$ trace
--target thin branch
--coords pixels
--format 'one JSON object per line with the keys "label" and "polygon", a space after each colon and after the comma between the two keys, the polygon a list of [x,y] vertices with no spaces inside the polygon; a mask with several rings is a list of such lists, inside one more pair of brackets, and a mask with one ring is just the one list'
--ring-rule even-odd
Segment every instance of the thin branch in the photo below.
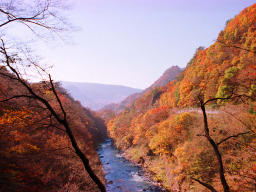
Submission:
{"label": "thin branch", "polygon": [[15,95],[15,96],[2,100],[0,100],[0,102],[5,102],[9,101],[13,99],[22,98],[30,98],[34,99],[34,97],[33,96],[25,95]]}
{"label": "thin branch", "polygon": [[243,125],[249,129],[249,130],[255,134],[256,134],[255,131],[252,130],[249,125],[248,125],[241,120],[231,113],[225,110],[222,111],[224,112],[231,116],[238,121]]}
{"label": "thin branch", "polygon": [[56,151],[65,150],[63,149],[68,149],[73,152],[74,152],[72,148],[68,147],[65,147],[61,148],[51,150],[43,151],[41,152],[43,153],[48,153]]}
{"label": "thin branch", "polygon": [[244,132],[234,135],[232,135],[226,138],[221,140],[221,141],[216,144],[219,145],[228,140],[232,138],[236,138],[242,135],[244,135],[249,133],[252,131],[246,131],[248,132]]}
{"label": "thin branch", "polygon": [[203,182],[197,179],[192,177],[191,179],[197,182],[202,185],[208,189],[212,192],[216,192],[218,191],[214,189],[214,187],[209,184]]}
{"label": "thin branch", "polygon": [[[243,102],[242,97],[250,98],[251,99],[253,98],[249,96],[244,94],[237,94],[237,95],[232,93],[230,96],[222,98],[220,97],[210,99],[205,102],[204,101],[204,105],[205,105],[210,102],[212,101],[223,100],[227,100],[231,99],[240,98]],[[234,95],[236,96],[233,96]]]}
{"label": "thin branch", "polygon": [[227,44],[224,42],[219,40],[215,41],[225,46],[226,47],[231,47],[243,50],[249,52],[256,54],[256,51],[255,51],[245,48],[239,46],[234,44]]}
{"label": "thin branch", "polygon": [[19,81],[18,80],[18,79],[13,76],[0,72],[0,76],[1,75],[5,77],[8,77],[10,79]]}
{"label": "thin branch", "polygon": [[12,22],[18,21],[23,23],[24,25],[24,22],[29,23],[36,24],[34,25],[39,25],[41,27],[48,28],[46,29],[50,29],[52,28],[48,26],[43,24],[44,23],[40,23],[41,20],[45,19],[45,14],[46,12],[49,8],[49,3],[47,3],[47,5],[40,11],[34,15],[30,17],[18,17],[13,14],[2,9],[0,9],[0,13],[2,13],[6,15],[8,20],[7,21],[0,24],[0,27],[2,27]]}
{"label": "thin branch", "polygon": [[64,116],[64,118],[61,118],[60,116],[49,102],[45,99],[37,94],[28,83],[24,80],[22,78],[16,69],[12,67],[11,63],[12,59],[8,54],[5,47],[4,41],[1,39],[2,43],[2,47],[3,53],[5,57],[5,61],[7,66],[15,75],[17,79],[17,80],[34,98],[36,100],[42,103],[49,111],[55,118],[58,122],[64,126],[66,130],[66,132],[75,151],[75,152],[80,159],[83,163],[85,169],[89,175],[90,177],[102,192],[106,192],[106,189],[104,185],[92,169],[90,165],[89,160],[81,150],[73,134],[70,126],[68,122],[66,117],[66,113],[58,96],[55,89],[51,79],[51,76],[49,75],[51,86],[57,100],[60,106]]}
{"label": "thin branch", "polygon": [[[200,100],[200,105],[203,115],[204,128],[205,136],[208,141],[211,145],[215,153],[216,157],[218,161],[219,167],[219,175],[222,185],[224,192],[229,192],[229,186],[226,180],[224,172],[225,172],[223,163],[222,156],[219,150],[218,146],[211,136],[210,136],[208,124],[207,115],[205,106],[209,100],[208,99],[205,103],[202,97],[198,96],[199,102]],[[212,98],[211,100],[213,100]]]}
{"label": "thin branch", "polygon": [[60,100],[59,95],[58,97],[54,84],[53,86],[53,82],[51,78],[51,76],[49,73],[49,78],[52,90],[54,94],[61,109],[64,116],[64,119],[66,119],[66,111],[65,111],[61,101]]}

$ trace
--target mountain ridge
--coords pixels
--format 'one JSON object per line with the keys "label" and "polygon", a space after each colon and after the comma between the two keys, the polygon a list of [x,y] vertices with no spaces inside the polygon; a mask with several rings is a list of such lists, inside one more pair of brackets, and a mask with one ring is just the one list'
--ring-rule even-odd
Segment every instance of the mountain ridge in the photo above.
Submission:
{"label": "mountain ridge", "polygon": [[165,70],[161,76],[151,85],[147,88],[138,93],[135,93],[130,95],[123,100],[118,104],[114,104],[112,103],[103,107],[101,111],[108,110],[112,110],[117,112],[120,111],[126,107],[129,107],[134,101],[147,92],[147,91],[152,90],[155,88],[163,86],[167,84],[171,81],[175,79],[184,69],[185,68],[180,68],[179,66],[175,65],[176,66],[172,66]]}
{"label": "mountain ridge", "polygon": [[[251,149],[255,148],[256,132],[256,15],[256,3],[244,10],[228,22],[225,28],[219,34],[216,41],[207,48],[198,48],[195,54],[183,72],[179,74],[177,78],[166,85],[153,90],[149,90],[136,99],[133,104],[116,114],[107,116],[107,125],[109,134],[119,149],[123,150],[127,158],[139,164],[143,160],[143,166],[152,173],[155,180],[161,182],[169,191],[200,191],[205,192],[212,188],[216,191],[239,191],[250,192],[255,190],[255,180],[246,179],[248,175],[252,178],[256,178],[255,152],[251,153]],[[207,113],[206,108],[221,109],[219,113]],[[190,111],[186,108],[195,108],[201,112]],[[218,169],[222,165],[225,173]],[[231,190],[222,190],[228,188]]]}
{"label": "mountain ridge", "polygon": [[97,110],[108,104],[113,103],[117,103],[119,102],[129,95],[141,91],[140,89],[132,88],[127,86],[119,85],[104,84],[96,83],[80,82],[60,81],[61,85],[65,88],[74,99],[79,100],[83,106],[91,108],[93,110]]}

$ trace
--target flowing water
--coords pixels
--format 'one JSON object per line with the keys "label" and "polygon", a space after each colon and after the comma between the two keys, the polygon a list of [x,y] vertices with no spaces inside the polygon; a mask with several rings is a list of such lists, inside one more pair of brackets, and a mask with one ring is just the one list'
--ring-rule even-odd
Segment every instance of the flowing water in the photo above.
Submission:
{"label": "flowing water", "polygon": [[143,175],[145,174],[142,169],[134,164],[123,158],[119,151],[115,148],[110,139],[108,139],[99,146],[98,152],[101,161],[103,165],[106,180],[107,184],[106,186],[108,192],[137,192],[141,191],[150,192],[161,192],[165,190],[163,190],[153,182]]}

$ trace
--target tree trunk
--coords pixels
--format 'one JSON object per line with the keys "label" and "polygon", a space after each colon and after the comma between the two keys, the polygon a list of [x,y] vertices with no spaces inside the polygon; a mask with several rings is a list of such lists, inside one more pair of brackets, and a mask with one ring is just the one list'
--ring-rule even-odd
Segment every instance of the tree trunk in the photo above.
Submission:
{"label": "tree trunk", "polygon": [[222,158],[221,154],[218,148],[218,146],[215,142],[211,137],[209,133],[209,130],[207,116],[205,107],[205,103],[202,101],[200,101],[201,105],[201,109],[203,113],[204,121],[204,126],[205,136],[210,143],[212,147],[213,148],[218,161],[219,167],[219,175],[224,191],[225,192],[229,192],[229,186],[226,181],[224,173],[224,170]]}

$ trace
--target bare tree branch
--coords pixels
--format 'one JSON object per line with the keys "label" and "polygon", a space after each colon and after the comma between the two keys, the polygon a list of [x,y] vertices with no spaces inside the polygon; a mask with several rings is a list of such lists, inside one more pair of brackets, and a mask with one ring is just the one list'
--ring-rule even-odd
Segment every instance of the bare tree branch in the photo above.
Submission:
{"label": "bare tree branch", "polygon": [[250,126],[245,123],[240,119],[236,117],[236,116],[229,112],[225,110],[223,110],[224,112],[231,116],[236,120],[240,122],[240,123],[246,127],[252,132],[255,134],[256,134],[255,131],[252,130]]}
{"label": "bare tree branch", "polygon": [[220,40],[215,41],[225,46],[226,47],[231,47],[243,50],[249,52],[256,54],[256,51],[248,49],[249,48],[244,48],[234,44],[228,44]]}
{"label": "bare tree branch", "polygon": [[[59,124],[63,126],[68,137],[76,154],[81,160],[86,171],[94,182],[102,192],[106,191],[104,184],[100,180],[91,168],[88,159],[79,147],[77,142],[73,134],[67,118],[66,112],[63,106],[53,83],[50,74],[49,76],[49,80],[51,87],[53,93],[61,110],[61,116],[59,110],[55,109],[51,102],[46,99],[25,80],[20,72],[18,67],[14,66],[16,55],[10,55],[8,52],[3,39],[1,39],[0,53],[2,54],[4,58],[2,61],[6,66],[5,66],[12,75],[7,75],[3,73],[0,74],[16,81],[23,86],[30,96],[28,97],[22,94],[14,96],[4,100],[8,101],[12,99],[25,97],[33,99],[44,106],[56,120]],[[48,22],[51,18],[57,18],[61,21],[57,15],[49,9],[56,5],[53,4],[54,0],[43,0],[43,5],[41,1],[32,1],[37,3],[38,7],[33,10],[29,10],[30,6],[22,5],[24,9],[12,9],[7,7],[12,5],[0,6],[0,15],[2,15],[5,20],[0,21],[0,28],[6,26],[11,23],[20,22],[34,32],[35,27],[37,26],[54,32],[61,29],[54,21]]]}
{"label": "bare tree branch", "polygon": [[212,192],[216,192],[218,191],[214,189],[214,187],[209,184],[203,182],[197,179],[192,177],[191,179],[197,182],[207,188]]}
{"label": "bare tree branch", "polygon": [[223,97],[218,97],[210,99],[205,102],[204,101],[204,105],[205,105],[210,102],[220,100],[229,100],[237,98],[241,98],[242,99],[244,97],[252,99],[253,98],[245,94],[234,94],[232,90],[231,96],[230,94],[228,97],[225,97],[221,98]]}
{"label": "bare tree branch", "polygon": [[[229,192],[229,186],[226,180],[225,175],[224,167],[221,153],[220,152],[218,146],[211,136],[210,135],[208,123],[206,111],[205,105],[210,101],[208,99],[205,103],[204,100],[203,101],[202,97],[198,96],[199,102],[200,100],[200,105],[203,115],[204,128],[205,136],[208,141],[211,145],[215,153],[216,157],[218,161],[219,169],[219,175],[224,192]],[[212,101],[215,99],[209,99]]]}
{"label": "bare tree branch", "polygon": [[[39,26],[50,30],[53,29],[53,26],[50,26],[42,22],[46,19],[46,15],[48,14],[54,17],[54,16],[51,12],[51,14],[48,13],[50,5],[50,1],[46,1],[46,3],[43,8],[36,13],[29,17],[21,17],[14,14],[16,13],[12,13],[7,11],[2,8],[0,9],[0,13],[6,15],[7,19],[8,20],[0,24],[0,27],[2,27],[10,23],[15,22],[21,22],[27,26],[28,26],[29,23],[34,25],[38,25]],[[32,29],[31,27],[28,28]]]}
{"label": "bare tree branch", "polygon": [[49,78],[52,90],[56,98],[59,105],[64,116],[63,118],[66,119],[66,113],[61,102],[59,97],[53,84],[53,82],[51,78],[51,76],[49,73]]}
{"label": "bare tree branch", "polygon": [[246,131],[248,132],[239,133],[235,135],[230,135],[232,136],[227,137],[224,139],[223,139],[216,144],[219,145],[228,140],[232,138],[236,138],[242,135],[244,135],[249,133],[252,131]]}
{"label": "bare tree branch", "polygon": [[34,99],[34,97],[33,96],[23,95],[17,95],[13,96],[9,98],[2,100],[0,100],[0,102],[6,102],[14,99],[23,98],[29,98]]}
{"label": "bare tree branch", "polygon": [[94,182],[102,192],[105,192],[106,190],[104,185],[97,176],[91,168],[89,162],[88,158],[86,157],[79,147],[75,138],[73,134],[67,119],[65,110],[64,109],[55,89],[51,79],[51,76],[49,74],[50,81],[52,88],[53,94],[54,94],[61,109],[63,116],[64,117],[60,117],[60,116],[57,112],[47,100],[37,94],[25,80],[24,81],[18,72],[14,67],[12,67],[11,63],[13,59],[8,54],[3,39],[1,39],[2,44],[1,48],[5,57],[5,62],[7,66],[16,77],[18,82],[29,92],[34,99],[38,101],[46,107],[53,116],[59,123],[65,127],[65,130],[75,151],[75,152],[82,162],[86,171]]}

